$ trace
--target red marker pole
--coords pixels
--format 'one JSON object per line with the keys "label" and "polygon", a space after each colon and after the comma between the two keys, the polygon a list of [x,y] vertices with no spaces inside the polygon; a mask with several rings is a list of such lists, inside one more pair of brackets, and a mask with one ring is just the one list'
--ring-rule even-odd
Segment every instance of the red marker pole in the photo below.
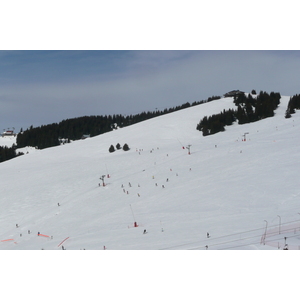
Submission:
{"label": "red marker pole", "polygon": [[135,219],[135,218],[132,208],[130,203],[130,206],[133,217],[134,221],[134,227],[138,227],[137,223]]}

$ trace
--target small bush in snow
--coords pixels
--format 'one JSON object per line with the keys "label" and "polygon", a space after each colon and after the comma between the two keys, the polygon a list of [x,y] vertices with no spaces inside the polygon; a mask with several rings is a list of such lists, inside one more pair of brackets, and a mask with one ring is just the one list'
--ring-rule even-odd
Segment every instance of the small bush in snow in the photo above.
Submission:
{"label": "small bush in snow", "polygon": [[115,149],[113,145],[111,145],[109,149],[110,154],[111,153],[115,151]]}
{"label": "small bush in snow", "polygon": [[129,146],[127,146],[129,145],[125,143],[123,147],[123,150],[126,151],[130,150]]}

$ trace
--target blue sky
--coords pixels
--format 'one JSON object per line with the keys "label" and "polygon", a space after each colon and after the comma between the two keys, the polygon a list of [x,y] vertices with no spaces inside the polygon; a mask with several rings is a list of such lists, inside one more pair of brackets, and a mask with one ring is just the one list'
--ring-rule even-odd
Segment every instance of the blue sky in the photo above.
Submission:
{"label": "blue sky", "polygon": [[0,123],[1,129],[12,127],[25,129],[32,125],[38,126],[60,121],[64,119],[88,115],[125,114],[134,114],[145,111],[168,108],[188,102],[203,100],[213,95],[221,95],[230,90],[237,89],[249,92],[253,89],[258,91],[263,90],[269,92],[274,91],[279,92],[283,95],[293,95],[300,92],[299,82],[300,58],[300,51],[235,51],[209,50],[191,51],[184,50],[176,51],[161,50],[139,51],[70,51],[66,50],[58,51],[29,51],[0,51]]}

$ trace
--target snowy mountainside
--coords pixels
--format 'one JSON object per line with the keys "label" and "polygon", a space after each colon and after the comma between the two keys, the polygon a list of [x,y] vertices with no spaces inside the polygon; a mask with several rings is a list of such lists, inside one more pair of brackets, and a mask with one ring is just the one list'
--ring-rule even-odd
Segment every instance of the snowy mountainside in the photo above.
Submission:
{"label": "snowy mountainside", "polygon": [[[195,127],[204,116],[218,113],[224,109],[235,108],[232,98],[225,98],[189,108],[152,119],[92,138],[34,152],[0,164],[0,206],[0,249],[41,249],[54,250],[63,248],[68,249],[243,249],[282,249],[286,241],[291,248],[298,249],[297,229],[300,225],[300,218],[297,212],[300,192],[298,178],[300,145],[296,135],[299,130],[300,118],[296,112],[290,120],[283,117],[290,97],[282,97],[275,116],[258,122],[227,127],[225,132],[205,137]],[[130,151],[117,150],[114,154],[108,152],[109,145],[129,144]],[[101,175],[105,175],[105,186],[99,186]],[[187,145],[191,145],[191,155],[188,154]],[[247,132],[246,140],[241,137]],[[139,225],[134,227],[134,221]]]}
{"label": "snowy mountainside", "polygon": [[13,144],[16,144],[16,136],[0,136],[0,146],[5,147],[5,146],[8,147],[12,147]]}
{"label": "snowy mountainside", "polygon": [[[17,135],[13,136],[0,136],[0,147],[7,147],[9,148],[13,146],[13,145],[17,145],[16,138],[17,140]],[[27,146],[23,148],[20,148],[16,149],[16,152],[19,153],[28,154],[32,152],[39,151],[35,147]]]}

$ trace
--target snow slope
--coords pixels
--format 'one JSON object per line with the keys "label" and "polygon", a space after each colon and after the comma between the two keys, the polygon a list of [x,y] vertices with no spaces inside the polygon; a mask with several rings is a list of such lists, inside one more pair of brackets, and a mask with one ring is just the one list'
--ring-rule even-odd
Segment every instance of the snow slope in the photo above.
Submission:
{"label": "snow slope", "polygon": [[[283,117],[290,97],[283,97],[275,116],[255,123],[227,127],[225,132],[205,137],[195,128],[201,118],[234,107],[233,98],[224,98],[152,119],[92,138],[34,152],[0,164],[0,206],[0,249],[45,249],[49,250],[68,249],[163,249],[282,249],[286,241],[290,249],[298,249],[300,245],[299,236],[300,225],[299,204],[300,188],[298,175],[300,146],[298,135],[300,124],[300,114],[296,112],[290,120]],[[119,150],[113,153],[108,152],[109,145],[129,144],[130,151]],[[99,186],[101,175],[105,175],[105,186]],[[242,141],[242,136],[247,132],[247,141]],[[186,145],[191,145],[191,156],[188,152]],[[133,227],[135,221],[139,226]]]}
{"label": "snow slope", "polygon": [[13,144],[16,144],[16,136],[4,136],[0,135],[0,146],[5,147],[5,146],[8,147],[12,147]]}

